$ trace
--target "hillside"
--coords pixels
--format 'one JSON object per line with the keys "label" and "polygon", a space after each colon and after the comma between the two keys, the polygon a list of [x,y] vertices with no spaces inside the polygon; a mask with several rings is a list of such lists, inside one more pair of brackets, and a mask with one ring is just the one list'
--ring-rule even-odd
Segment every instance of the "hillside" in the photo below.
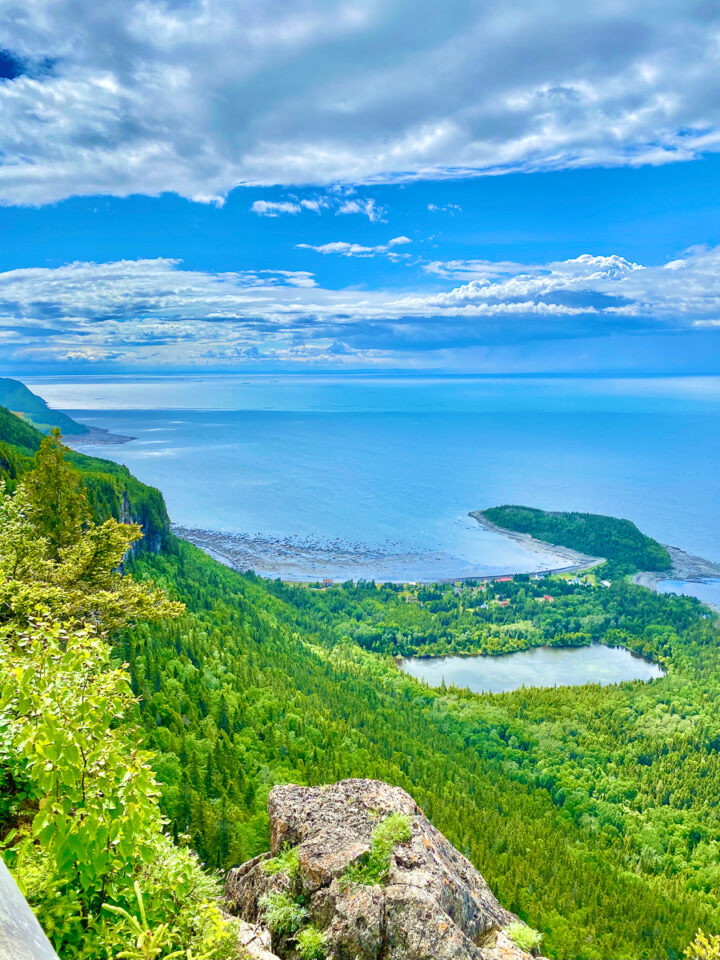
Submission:
{"label": "hillside", "polygon": [[45,400],[31,392],[29,388],[20,381],[8,378],[0,378],[0,405],[20,416],[45,434],[54,428],[59,428],[64,436],[81,435],[88,432],[88,427],[78,423],[64,413],[50,409]]}
{"label": "hillside", "polygon": [[[383,605],[385,592],[370,584],[315,591],[236,574],[187,544],[173,539],[168,552],[134,560],[133,573],[170,585],[189,610],[181,621],[129,631],[119,643],[120,656],[130,664],[147,741],[157,753],[156,768],[163,786],[163,807],[178,834],[186,833],[209,866],[230,867],[265,851],[268,845],[267,795],[274,783],[322,784],[350,777],[376,778],[407,789],[437,828],[481,871],[503,905],[544,934],[543,947],[549,957],[605,960],[680,955],[698,927],[720,928],[720,909],[711,891],[720,879],[720,867],[707,860],[720,822],[716,800],[720,787],[718,629],[694,599],[664,597],[620,581],[610,589],[566,584],[574,602],[552,607],[556,634],[571,634],[583,626],[608,643],[638,648],[670,660],[669,676],[651,683],[522,690],[510,694],[481,696],[426,687],[397,670],[393,658],[365,651],[354,641],[352,626],[365,594],[375,593],[374,606]],[[440,605],[462,607],[468,598],[448,589]],[[385,624],[401,630],[389,599]],[[436,632],[447,617],[447,610],[437,609]],[[548,578],[544,589],[555,593],[555,579]]]}
{"label": "hillside", "polygon": [[[169,520],[162,494],[156,489],[138,481],[127,468],[111,461],[89,456],[73,451],[68,451],[65,458],[80,473],[94,519],[101,520],[111,516],[118,520],[137,522],[143,528],[144,537],[141,543],[143,549],[158,550],[168,542]],[[43,436],[39,430],[7,409],[0,406],[0,479],[4,479],[12,491],[18,480],[31,468],[33,454],[39,449]]]}
{"label": "hillside", "polygon": [[627,573],[639,570],[666,570],[671,568],[671,556],[660,543],[641,533],[631,521],[597,514],[573,512],[550,512],[520,505],[504,505],[479,511],[478,515],[493,524],[504,529],[529,535],[546,543],[570,548],[592,556],[600,556],[627,567]]}
{"label": "hillside", "polygon": [[[536,586],[526,577],[496,584],[405,588],[396,585],[348,584],[323,590],[272,582],[230,570],[185,542],[166,534],[162,552],[137,554],[124,567],[135,581],[117,575],[123,537],[112,550],[88,551],[82,542],[70,547],[82,574],[78,581],[62,547],[48,569],[31,529],[21,552],[25,580],[0,592],[22,641],[0,657],[3,702],[22,712],[16,741],[27,753],[31,779],[0,736],[0,827],[38,830],[36,843],[59,848],[52,872],[32,858],[36,848],[12,834],[5,855],[28,872],[29,896],[61,954],[91,960],[104,954],[90,936],[119,936],[67,911],[77,893],[65,873],[79,857],[88,876],[87,907],[97,919],[109,889],[116,905],[137,914],[129,881],[140,876],[155,924],[194,914],[191,889],[215,896],[186,850],[158,837],[157,793],[172,836],[191,846],[208,868],[226,871],[265,852],[271,842],[267,801],[275,784],[323,785],[350,778],[380,780],[409,792],[433,825],[480,871],[504,908],[540,932],[547,957],[583,960],[679,957],[698,929],[719,930],[717,837],[720,833],[720,633],[717,621],[694,599],[657,595],[618,578],[609,589],[552,575]],[[629,648],[664,663],[668,675],[649,683],[519,690],[494,696],[424,686],[398,669],[393,655],[404,649],[504,652],[540,644],[597,642]],[[13,455],[18,477],[26,474],[41,435],[2,410],[6,438],[3,456]],[[137,483],[125,470],[103,461],[60,451],[86,484]],[[121,846],[105,848],[110,835],[94,828],[89,838],[75,812],[89,789],[102,814],[127,831]],[[96,662],[93,675],[101,708],[91,710],[99,767],[85,777],[86,658]],[[26,620],[47,603],[58,610],[91,617],[90,634]],[[27,797],[71,823],[70,858],[64,833],[27,812]],[[190,922],[172,930],[172,946],[184,949],[206,934]],[[14,537],[0,537],[0,561],[10,582],[16,567]],[[6,496],[0,518],[12,530],[32,522],[33,511],[14,513]],[[131,769],[142,789],[127,806],[113,798]],[[75,784],[72,803],[60,804],[58,782]],[[97,622],[111,630],[113,648],[92,632]],[[105,567],[97,579],[85,572],[88,555]],[[22,724],[40,724],[39,741],[28,740]],[[157,593],[158,586],[186,605],[184,613]],[[117,750],[108,769],[104,749]],[[82,947],[65,951],[74,936]],[[50,650],[52,669],[41,669]]]}

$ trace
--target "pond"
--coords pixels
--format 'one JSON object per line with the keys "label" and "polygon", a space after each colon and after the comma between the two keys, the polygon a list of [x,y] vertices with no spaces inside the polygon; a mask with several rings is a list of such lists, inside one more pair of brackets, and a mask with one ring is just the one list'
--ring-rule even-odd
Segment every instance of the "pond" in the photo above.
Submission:
{"label": "pond", "polygon": [[540,647],[501,656],[481,656],[413,657],[401,661],[400,666],[406,673],[435,687],[445,684],[469,689],[475,692],[507,692],[524,687],[548,687],[594,683],[606,685],[635,680],[647,681],[665,675],[659,666],[624,649],[593,644],[585,647]]}

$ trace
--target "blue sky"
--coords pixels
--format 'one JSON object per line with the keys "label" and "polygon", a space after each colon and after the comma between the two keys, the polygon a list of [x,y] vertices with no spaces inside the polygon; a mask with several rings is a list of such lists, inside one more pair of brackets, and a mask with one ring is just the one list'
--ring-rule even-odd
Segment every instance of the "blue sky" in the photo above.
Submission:
{"label": "blue sky", "polygon": [[716,91],[720,59],[720,10],[661,0],[651,13],[619,0],[596,12],[557,0],[507,10],[456,0],[440,7],[430,3],[269,2],[262,6],[217,0],[86,4],[81,18],[71,0],[32,3],[0,12],[0,368],[3,373],[254,370],[392,370],[476,373],[717,373],[720,356],[720,111]]}

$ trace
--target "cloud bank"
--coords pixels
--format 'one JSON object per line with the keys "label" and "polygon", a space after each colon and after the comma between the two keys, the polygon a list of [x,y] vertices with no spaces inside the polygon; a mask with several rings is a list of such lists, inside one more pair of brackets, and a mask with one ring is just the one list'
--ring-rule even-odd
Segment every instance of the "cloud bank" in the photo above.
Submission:
{"label": "cloud bank", "polygon": [[720,57],[720,5],[659,0],[651,5],[625,0],[583,5],[561,0],[518,6],[451,0],[440,5],[430,0],[269,0],[109,0],[95,5],[67,0],[26,0],[1,6],[0,33],[7,47],[0,84],[0,203],[41,204],[76,195],[173,192],[198,201],[219,201],[236,185],[364,183],[614,164],[658,164],[720,150],[720,99],[716,96]]}
{"label": "cloud bank", "polygon": [[[281,365],[314,362],[347,368],[462,368],[469,351],[548,341],[585,341],[639,334],[637,353],[641,356],[646,335],[663,336],[667,353],[671,336],[700,337],[720,328],[720,248],[696,248],[660,266],[641,265],[618,256],[584,256],[535,266],[483,261],[432,263],[425,268],[444,288],[394,291],[322,288],[311,272],[284,270],[217,274],[183,269],[179,262],[165,259],[71,264],[58,268],[21,269],[0,274],[0,340],[6,361],[19,367],[70,361],[101,365],[124,364],[152,367],[270,362]],[[349,253],[344,249],[318,249],[319,253]],[[398,237],[393,244],[401,247],[408,238]],[[465,281],[454,286],[453,276]],[[328,247],[358,246],[340,243]]]}

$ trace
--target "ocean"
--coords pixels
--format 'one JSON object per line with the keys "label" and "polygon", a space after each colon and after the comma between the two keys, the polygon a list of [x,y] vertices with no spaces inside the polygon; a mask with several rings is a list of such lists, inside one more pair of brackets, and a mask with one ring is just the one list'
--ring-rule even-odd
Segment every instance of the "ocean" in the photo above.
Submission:
{"label": "ocean", "polygon": [[203,532],[210,549],[264,575],[301,579],[323,577],[422,580],[544,569],[559,565],[554,555],[531,553],[516,543],[479,528],[468,512],[508,502],[550,509],[591,511],[629,518],[651,537],[711,560],[720,561],[720,377],[622,379],[243,375],[235,376],[28,378],[25,382],[51,405],[92,426],[137,438],[129,443],[84,447],[86,452],[125,463],[138,478],[162,489],[174,524]]}

